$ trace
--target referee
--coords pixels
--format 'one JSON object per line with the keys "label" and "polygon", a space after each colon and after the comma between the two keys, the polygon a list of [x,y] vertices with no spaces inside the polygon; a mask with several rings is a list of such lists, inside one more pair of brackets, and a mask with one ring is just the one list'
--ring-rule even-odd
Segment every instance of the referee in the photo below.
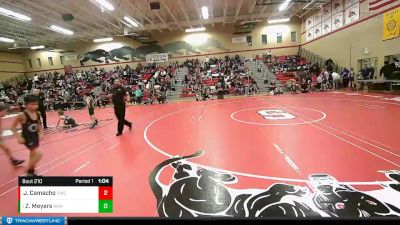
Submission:
{"label": "referee", "polygon": [[47,119],[45,105],[44,106],[45,97],[43,93],[38,89],[34,89],[32,92],[33,95],[37,96],[39,100],[38,102],[39,108],[38,106],[38,111],[39,111],[42,118],[43,128],[45,129],[49,128],[47,126]]}
{"label": "referee", "polygon": [[125,88],[121,85],[121,81],[119,79],[115,79],[114,82],[115,86],[112,90],[112,100],[114,107],[114,111],[116,116],[118,120],[118,133],[115,135],[118,136],[122,135],[123,129],[124,129],[124,125],[128,126],[131,131],[132,125],[132,123],[126,120],[125,117],[126,101],[130,102],[129,101],[129,94]]}

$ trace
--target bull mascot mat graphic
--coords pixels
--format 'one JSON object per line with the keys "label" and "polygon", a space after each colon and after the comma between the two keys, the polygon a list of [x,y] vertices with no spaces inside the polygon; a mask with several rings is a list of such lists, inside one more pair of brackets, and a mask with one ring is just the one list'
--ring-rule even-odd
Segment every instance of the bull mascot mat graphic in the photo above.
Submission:
{"label": "bull mascot mat graphic", "polygon": [[[222,217],[253,218],[278,218],[282,217],[293,218],[320,218],[324,217],[343,218],[395,217],[400,217],[400,171],[382,171],[390,181],[379,184],[378,190],[368,191],[361,191],[340,182],[328,174],[313,174],[309,176],[308,185],[301,186],[283,183],[275,183],[264,189],[241,189],[229,187],[238,182],[238,178],[232,174],[203,168],[187,160],[203,156],[204,151],[199,151],[192,155],[175,157],[164,161],[155,167],[149,177],[149,183],[157,201],[157,210],[160,217],[181,218]],[[169,184],[163,184],[160,179],[161,174],[170,166],[173,170],[173,174]]]}

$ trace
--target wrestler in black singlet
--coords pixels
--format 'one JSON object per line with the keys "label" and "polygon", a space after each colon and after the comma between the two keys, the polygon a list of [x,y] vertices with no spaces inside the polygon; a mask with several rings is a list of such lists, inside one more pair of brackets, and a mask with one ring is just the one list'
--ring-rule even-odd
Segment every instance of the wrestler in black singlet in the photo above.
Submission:
{"label": "wrestler in black singlet", "polygon": [[37,114],[37,118],[36,120],[32,120],[28,113],[24,110],[24,114],[26,118],[26,122],[22,124],[22,136],[25,140],[25,145],[28,149],[33,150],[39,147],[39,132],[40,120],[40,116],[38,112]]}

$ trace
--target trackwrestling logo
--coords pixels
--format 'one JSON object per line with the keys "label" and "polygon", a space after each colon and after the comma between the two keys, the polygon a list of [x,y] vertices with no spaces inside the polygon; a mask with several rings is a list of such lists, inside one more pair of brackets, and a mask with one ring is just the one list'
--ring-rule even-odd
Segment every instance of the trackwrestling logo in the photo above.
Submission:
{"label": "trackwrestling logo", "polygon": [[65,218],[63,217],[6,217],[8,218],[4,217],[2,218],[2,222],[3,224],[14,225],[21,225],[19,224],[27,225],[46,224],[60,225],[64,225],[65,223]]}
{"label": "trackwrestling logo", "polygon": [[[162,217],[169,217],[188,218],[217,216],[246,218],[273,217],[315,218],[322,217],[347,218],[384,217],[400,217],[400,171],[382,171],[390,181],[382,183],[377,190],[369,191],[361,191],[340,182],[328,174],[310,174],[308,184],[303,186],[281,183],[275,183],[264,189],[258,189],[252,188],[244,189],[228,187],[232,184],[238,182],[238,178],[232,174],[214,171],[200,167],[185,160],[202,156],[204,152],[200,151],[192,155],[168,159],[156,166],[149,176],[150,185],[157,200],[158,214]],[[163,184],[159,178],[162,172],[170,165],[174,169],[170,184]]]}

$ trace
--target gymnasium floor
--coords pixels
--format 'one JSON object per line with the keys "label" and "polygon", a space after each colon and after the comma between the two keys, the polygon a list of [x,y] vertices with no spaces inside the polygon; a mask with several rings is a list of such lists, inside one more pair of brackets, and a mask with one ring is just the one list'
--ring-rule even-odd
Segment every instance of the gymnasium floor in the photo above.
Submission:
{"label": "gymnasium floor", "polygon": [[[338,92],[290,95],[243,97],[203,102],[183,102],[146,106],[130,106],[127,110],[127,118],[135,123],[134,129],[120,137],[115,137],[116,122],[111,108],[97,109],[96,114],[101,122],[95,130],[89,130],[85,124],[74,130],[56,130],[52,128],[47,131],[41,145],[44,156],[37,171],[44,176],[113,176],[114,182],[113,192],[114,212],[106,215],[90,214],[81,215],[77,214],[66,216],[94,216],[187,217],[210,216],[265,217],[345,217],[400,216],[400,98],[390,95]],[[2,215],[17,215],[17,177],[25,172],[25,166],[13,169],[2,153],[0,157],[0,211]],[[9,136],[6,140],[18,158],[27,159],[28,151]],[[80,123],[90,121],[86,110],[66,112]],[[56,113],[48,113],[48,123],[53,126],[57,120]],[[5,118],[2,123],[5,129],[9,127],[13,118]],[[178,156],[192,156],[182,161]]]}

